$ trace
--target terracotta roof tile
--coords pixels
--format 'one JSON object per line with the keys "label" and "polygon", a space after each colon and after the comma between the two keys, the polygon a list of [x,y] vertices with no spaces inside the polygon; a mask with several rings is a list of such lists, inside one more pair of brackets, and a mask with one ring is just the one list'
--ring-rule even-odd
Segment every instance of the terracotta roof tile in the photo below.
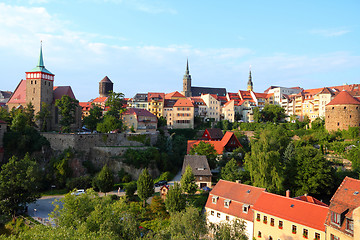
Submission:
{"label": "terracotta roof tile", "polygon": [[21,80],[17,87],[16,88],[14,92],[11,96],[8,102],[8,103],[12,103],[25,104],[26,102],[26,80]]}
{"label": "terracotta roof tile", "polygon": [[354,105],[360,105],[360,101],[352,96],[351,95],[349,92],[345,91],[341,91],[340,93],[335,96],[333,100],[328,103],[327,105],[349,105],[347,104]]}
{"label": "terracotta roof tile", "polygon": [[[253,214],[252,207],[255,203],[261,194],[265,189],[239,183],[232,182],[224,180],[219,180],[215,186],[210,193],[206,203],[205,207],[237,217],[249,221],[253,222]],[[226,199],[231,200],[229,207],[225,207],[224,202]],[[248,205],[250,207],[249,211],[245,212],[243,210],[244,205]],[[216,204],[212,202],[212,197],[218,197]]]}
{"label": "terracotta roof tile", "polygon": [[178,98],[185,98],[185,96],[179,92],[177,91],[173,92],[170,93],[166,94],[165,95],[165,99],[170,99],[175,97]]}
{"label": "terracotta roof tile", "polygon": [[98,103],[106,102],[108,98],[109,97],[99,97],[95,98],[92,102],[100,102]]}
{"label": "terracotta roof tile", "polygon": [[194,107],[193,103],[188,99],[178,99],[174,105],[174,107]]}

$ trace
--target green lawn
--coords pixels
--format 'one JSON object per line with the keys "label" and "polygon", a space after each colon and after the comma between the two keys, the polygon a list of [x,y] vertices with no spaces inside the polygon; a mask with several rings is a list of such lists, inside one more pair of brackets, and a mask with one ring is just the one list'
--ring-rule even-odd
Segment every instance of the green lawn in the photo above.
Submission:
{"label": "green lawn", "polygon": [[41,193],[42,198],[44,196],[64,195],[67,194],[69,191],[66,189],[55,189],[47,191]]}

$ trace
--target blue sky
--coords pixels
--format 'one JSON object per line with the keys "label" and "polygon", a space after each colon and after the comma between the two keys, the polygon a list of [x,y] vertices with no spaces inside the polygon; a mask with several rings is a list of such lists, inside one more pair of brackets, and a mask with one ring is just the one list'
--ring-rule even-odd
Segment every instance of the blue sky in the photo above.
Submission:
{"label": "blue sky", "polygon": [[71,85],[76,96],[81,101],[87,101],[98,96],[98,83],[106,74],[114,83],[114,91],[123,93],[128,97],[132,97],[135,93],[152,91],[169,92],[182,90],[182,79],[188,57],[193,86],[225,87],[231,92],[246,88],[249,66],[251,65],[255,92],[262,92],[271,85],[278,85],[288,87],[299,86],[305,88],[315,88],[336,85],[360,83],[360,16],[357,12],[360,8],[360,1],[259,1],[202,1],[193,1],[93,0],[75,0],[71,1],[59,0],[7,0],[0,2],[0,51],[2,59],[0,66],[1,78],[1,90],[14,90],[21,79],[25,78],[25,72],[35,67],[38,59],[40,42],[42,39],[45,67],[55,74],[55,85]]}

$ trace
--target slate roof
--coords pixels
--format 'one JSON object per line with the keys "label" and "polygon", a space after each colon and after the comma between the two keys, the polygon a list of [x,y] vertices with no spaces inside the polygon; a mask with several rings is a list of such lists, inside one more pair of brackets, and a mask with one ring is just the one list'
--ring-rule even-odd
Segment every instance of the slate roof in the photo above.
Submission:
{"label": "slate roof", "polygon": [[192,171],[195,176],[212,176],[208,162],[205,155],[185,155],[183,163],[182,171],[182,175],[183,175],[188,165],[192,168]]}
{"label": "slate roof", "polygon": [[156,119],[156,116],[147,110],[143,109],[135,108],[129,108],[122,114],[127,115],[132,115],[148,117],[152,117]]}
{"label": "slate roof", "polygon": [[224,135],[221,129],[217,128],[210,128],[212,129],[207,129],[204,131],[203,138],[206,132],[207,133],[209,134],[209,138],[214,140],[215,139],[219,139],[219,140],[223,138]]}
{"label": "slate roof", "polygon": [[[213,189],[211,191],[207,200],[205,207],[237,217],[245,220],[253,222],[253,213],[252,208],[255,203],[258,199],[261,194],[265,189],[239,183],[232,182],[220,179]],[[224,200],[232,200],[228,208],[224,206]],[[244,205],[249,205],[250,208],[249,211],[245,212],[243,210]],[[212,197],[218,197],[216,204],[212,203]]]}
{"label": "slate roof", "polygon": [[328,213],[328,207],[319,205],[296,199],[278,195],[266,192],[262,192],[260,196],[254,205],[253,209],[263,213],[271,215],[296,223],[309,227],[322,231],[325,231],[325,223],[326,217]]}
{"label": "slate roof", "polygon": [[[344,217],[352,219],[352,214],[354,209],[360,207],[360,180],[354,179],[346,176],[331,199],[329,209],[329,213],[326,220],[326,225],[330,226],[348,234],[349,233],[345,230],[346,226],[346,221],[344,221]],[[342,221],[340,227],[337,226],[331,223],[331,216],[330,212],[334,212],[340,214]]]}
{"label": "slate roof", "polygon": [[133,98],[134,101],[147,101],[148,95],[147,93],[137,93]]}
{"label": "slate roof", "polygon": [[218,96],[226,96],[226,89],[224,88],[219,88],[201,87],[191,87],[191,90],[192,96],[201,96],[203,94],[214,94]]}
{"label": "slate roof", "polygon": [[345,91],[342,91],[336,95],[333,100],[330,101],[327,105],[327,106],[332,105],[360,105],[360,101],[352,96],[349,92]]}

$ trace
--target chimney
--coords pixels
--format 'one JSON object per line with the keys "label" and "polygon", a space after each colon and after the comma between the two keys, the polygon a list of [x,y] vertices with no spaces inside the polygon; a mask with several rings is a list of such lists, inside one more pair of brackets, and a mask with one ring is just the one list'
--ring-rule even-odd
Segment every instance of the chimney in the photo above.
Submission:
{"label": "chimney", "polygon": [[286,190],[286,197],[289,198],[290,198],[290,190]]}

